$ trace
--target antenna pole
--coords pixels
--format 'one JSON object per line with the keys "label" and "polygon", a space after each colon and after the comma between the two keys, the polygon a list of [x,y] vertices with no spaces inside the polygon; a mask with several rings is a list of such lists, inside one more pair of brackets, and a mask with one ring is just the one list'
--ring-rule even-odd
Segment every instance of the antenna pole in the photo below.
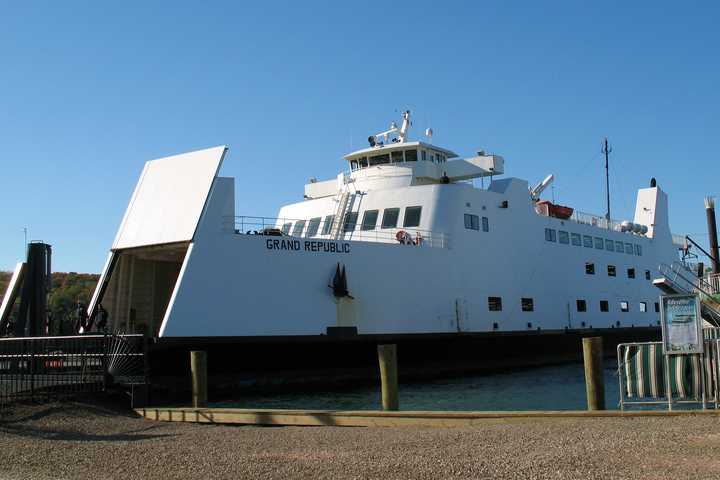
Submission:
{"label": "antenna pole", "polygon": [[607,136],[604,140],[604,145],[601,151],[605,156],[606,183],[606,193],[607,211],[606,216],[607,224],[607,228],[610,229],[611,227],[610,201],[609,180],[609,153],[612,152],[612,148],[609,146]]}

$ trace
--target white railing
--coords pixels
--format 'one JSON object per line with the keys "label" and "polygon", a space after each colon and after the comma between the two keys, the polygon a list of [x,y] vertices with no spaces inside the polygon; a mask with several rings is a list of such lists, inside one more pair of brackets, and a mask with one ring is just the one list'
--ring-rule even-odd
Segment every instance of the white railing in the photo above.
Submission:
{"label": "white railing", "polygon": [[705,281],[709,287],[711,294],[716,294],[720,293],[720,273],[712,273],[714,274],[709,274],[705,276]]}
{"label": "white railing", "polygon": [[[334,219],[333,225],[326,226],[323,219],[318,226],[315,232],[308,232],[310,223],[309,219],[297,219],[270,217],[236,216],[223,219],[223,230],[233,232],[237,234],[282,236],[320,240],[333,240],[331,235],[334,223],[341,220]],[[421,247],[449,248],[449,236],[444,233],[425,230],[409,227],[381,228],[377,225],[372,229],[364,229],[362,223],[352,225],[342,225],[336,241],[354,241],[384,243]],[[305,221],[304,226],[299,231],[296,227],[298,221]]]}
{"label": "white railing", "polygon": [[570,220],[582,224],[596,226],[600,228],[621,231],[621,222],[611,219],[609,221],[603,216],[582,212],[575,210],[568,220]]}

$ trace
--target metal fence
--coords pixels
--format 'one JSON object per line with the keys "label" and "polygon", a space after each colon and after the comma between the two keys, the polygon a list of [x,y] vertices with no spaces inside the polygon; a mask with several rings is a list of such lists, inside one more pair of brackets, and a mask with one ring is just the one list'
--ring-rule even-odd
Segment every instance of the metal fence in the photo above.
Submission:
{"label": "metal fence", "polygon": [[6,338],[0,339],[0,408],[18,400],[47,400],[75,394],[103,391],[111,384],[134,385],[147,384],[147,343],[143,335],[85,335],[74,336]]}

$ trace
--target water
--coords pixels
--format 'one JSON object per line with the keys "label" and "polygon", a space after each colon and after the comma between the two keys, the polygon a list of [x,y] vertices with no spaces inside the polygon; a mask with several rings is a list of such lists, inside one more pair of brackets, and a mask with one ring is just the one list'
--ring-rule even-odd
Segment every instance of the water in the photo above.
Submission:
{"label": "water", "polygon": [[[399,385],[400,409],[406,410],[583,410],[587,408],[583,365],[579,363],[568,364],[478,376],[472,376]],[[381,409],[380,385],[373,387],[304,393],[263,395],[249,395],[214,404],[215,407],[300,409],[345,410],[374,410]],[[606,408],[616,409],[619,397],[615,361],[604,365]]]}

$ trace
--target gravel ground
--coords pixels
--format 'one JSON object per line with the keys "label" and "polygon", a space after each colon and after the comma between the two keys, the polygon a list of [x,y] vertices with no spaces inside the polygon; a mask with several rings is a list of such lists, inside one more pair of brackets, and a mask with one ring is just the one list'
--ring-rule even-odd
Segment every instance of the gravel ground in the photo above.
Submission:
{"label": "gravel ground", "polygon": [[99,479],[310,478],[380,478],[595,479],[657,479],[720,478],[720,419],[709,417],[489,421],[478,428],[416,428],[268,427],[222,426],[154,422],[139,418],[112,403],[77,402],[17,407],[0,420],[0,479]]}

